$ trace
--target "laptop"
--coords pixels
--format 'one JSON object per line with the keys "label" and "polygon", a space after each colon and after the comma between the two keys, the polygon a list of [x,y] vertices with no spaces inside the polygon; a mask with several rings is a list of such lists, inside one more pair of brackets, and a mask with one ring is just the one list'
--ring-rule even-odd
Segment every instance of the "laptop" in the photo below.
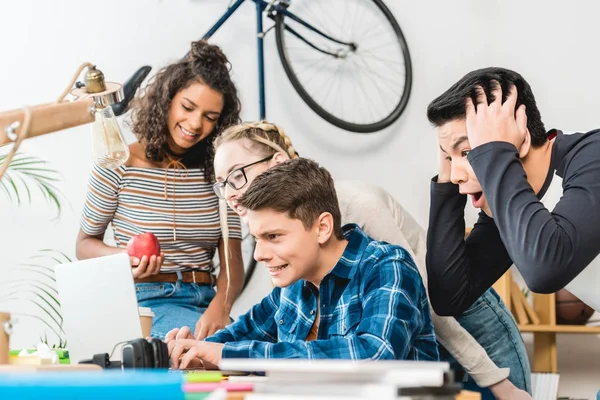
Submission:
{"label": "laptop", "polygon": [[57,265],[55,269],[56,284],[63,317],[63,328],[66,336],[71,365],[85,359],[91,359],[95,354],[108,353],[112,361],[121,359],[121,347],[124,342],[142,337],[142,333],[134,282],[128,255],[118,254]]}

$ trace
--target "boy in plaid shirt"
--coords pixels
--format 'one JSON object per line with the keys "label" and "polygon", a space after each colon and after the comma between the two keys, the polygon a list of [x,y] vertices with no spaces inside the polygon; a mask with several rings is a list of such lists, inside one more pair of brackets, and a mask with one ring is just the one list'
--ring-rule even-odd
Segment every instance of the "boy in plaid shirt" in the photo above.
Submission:
{"label": "boy in plaid shirt", "polygon": [[342,225],[333,179],[327,171],[309,159],[299,158],[281,163],[256,177],[239,202],[246,209],[250,231],[256,240],[255,258],[269,269],[275,289],[270,294],[237,321],[202,341],[194,340],[188,327],[170,331],[166,338],[174,368],[185,368],[202,364],[208,368],[218,365],[221,358],[394,359],[437,361],[439,356],[425,289],[412,257],[401,247],[372,240],[354,224]]}

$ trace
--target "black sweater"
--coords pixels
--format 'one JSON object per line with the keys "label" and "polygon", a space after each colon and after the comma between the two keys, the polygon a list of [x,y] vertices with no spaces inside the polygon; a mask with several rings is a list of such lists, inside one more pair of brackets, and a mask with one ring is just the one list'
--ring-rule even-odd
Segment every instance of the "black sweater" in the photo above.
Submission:
{"label": "black sweater", "polygon": [[[458,316],[465,310],[505,273],[514,262],[531,291],[541,293],[552,293],[562,288],[578,275],[600,252],[600,130],[566,135],[558,131],[552,150],[550,169],[542,189],[536,196],[528,182],[514,145],[504,142],[491,142],[471,150],[468,159],[482,187],[494,219],[480,212],[478,221],[465,241],[464,209],[467,196],[459,194],[457,185],[450,183],[437,183],[435,177],[431,185],[431,199],[427,246],[428,288],[432,305],[437,314],[445,316]],[[563,196],[553,210],[549,210],[539,201],[549,186],[555,173],[562,178]]]}

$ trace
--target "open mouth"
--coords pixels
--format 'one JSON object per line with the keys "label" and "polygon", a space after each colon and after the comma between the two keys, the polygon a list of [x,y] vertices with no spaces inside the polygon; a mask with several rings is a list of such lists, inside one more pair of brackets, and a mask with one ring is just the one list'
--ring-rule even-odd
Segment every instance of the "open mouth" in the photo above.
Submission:
{"label": "open mouth", "polygon": [[235,210],[237,214],[241,216],[245,215],[247,210],[243,207],[237,203],[233,203],[231,207],[231,208]]}
{"label": "open mouth", "polygon": [[470,195],[472,198],[472,203],[475,208],[481,208],[483,204],[483,194],[482,192],[478,192]]}
{"label": "open mouth", "polygon": [[199,135],[187,130],[180,125],[179,126],[179,127],[181,131],[185,138],[186,137],[192,139],[196,138]]}
{"label": "open mouth", "polygon": [[270,273],[277,273],[283,270],[288,267],[288,264],[284,264],[286,265],[277,266],[273,267],[269,266],[268,268]]}

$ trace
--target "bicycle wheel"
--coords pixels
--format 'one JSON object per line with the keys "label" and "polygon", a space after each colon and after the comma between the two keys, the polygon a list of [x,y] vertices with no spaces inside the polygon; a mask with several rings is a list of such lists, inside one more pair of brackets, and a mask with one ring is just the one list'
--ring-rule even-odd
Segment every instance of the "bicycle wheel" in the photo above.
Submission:
{"label": "bicycle wheel", "polygon": [[369,133],[383,129],[397,120],[405,108],[410,95],[412,80],[412,70],[408,46],[399,25],[390,11],[381,0],[293,0],[290,7],[277,10],[275,17],[277,49],[286,75],[299,95],[314,112],[333,125],[352,132]]}

